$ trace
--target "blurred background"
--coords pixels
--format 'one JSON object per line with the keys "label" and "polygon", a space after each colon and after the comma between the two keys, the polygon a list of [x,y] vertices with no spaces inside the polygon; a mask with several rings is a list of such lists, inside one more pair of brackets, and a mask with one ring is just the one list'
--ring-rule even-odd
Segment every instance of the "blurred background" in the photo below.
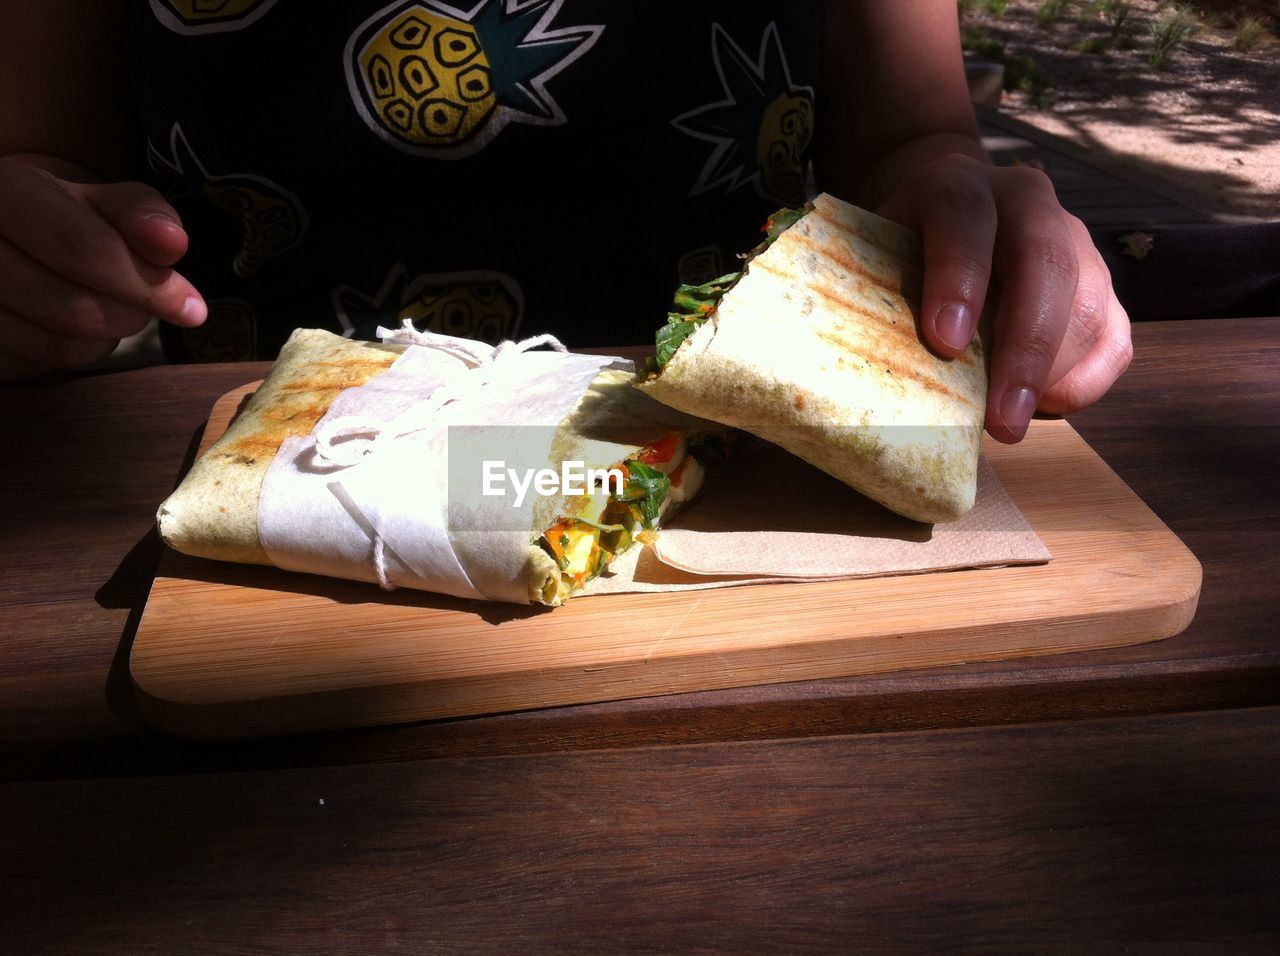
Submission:
{"label": "blurred background", "polygon": [[1275,218],[1280,178],[1280,0],[1200,0],[1175,4],[1153,0],[959,0],[963,43],[971,63],[991,64],[1002,73],[996,90],[989,75],[975,92],[989,107],[1080,148],[1104,166],[1120,164],[1212,220],[1247,222]]}
{"label": "blurred background", "polygon": [[1135,321],[1280,314],[1280,0],[1201,0],[1173,3],[1162,0],[957,0],[967,67],[985,144],[997,163],[1035,165],[1050,175],[1063,205],[1085,222],[1111,270],[1117,294]]}

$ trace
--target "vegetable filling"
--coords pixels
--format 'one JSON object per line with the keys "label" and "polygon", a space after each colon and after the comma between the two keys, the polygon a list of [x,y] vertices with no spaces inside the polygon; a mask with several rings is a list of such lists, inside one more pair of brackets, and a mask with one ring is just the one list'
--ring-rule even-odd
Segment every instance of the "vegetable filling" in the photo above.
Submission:
{"label": "vegetable filling", "polygon": [[[672,307],[668,312],[667,323],[658,330],[655,341],[655,355],[647,361],[646,372],[650,375],[659,374],[686,339],[714,313],[721,299],[743,277],[744,271],[727,273],[700,285],[681,284],[675,294]],[[765,240],[744,258],[748,259],[762,252],[807,212],[809,207],[782,209],[771,215],[762,230],[766,236]]]}
{"label": "vegetable filling", "polygon": [[581,513],[562,517],[537,539],[537,544],[556,561],[560,571],[560,582],[550,581],[544,596],[549,600],[557,595],[562,599],[602,573],[617,555],[638,541],[650,541],[655,528],[697,492],[705,473],[701,462],[723,461],[728,451],[719,435],[698,436],[688,440],[675,433],[642,449],[635,456],[613,466],[609,471],[619,473],[621,489],[601,498],[588,499]]}

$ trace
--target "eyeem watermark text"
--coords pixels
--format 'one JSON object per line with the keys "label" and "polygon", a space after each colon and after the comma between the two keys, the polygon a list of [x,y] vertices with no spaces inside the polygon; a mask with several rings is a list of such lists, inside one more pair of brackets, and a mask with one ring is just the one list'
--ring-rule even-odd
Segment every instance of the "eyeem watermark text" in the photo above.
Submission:
{"label": "eyeem watermark text", "polygon": [[547,468],[519,470],[507,467],[504,460],[485,460],[482,465],[482,495],[505,497],[510,489],[515,492],[512,508],[520,508],[531,489],[539,495],[587,496],[603,491],[611,495],[622,495],[625,482],[621,469],[587,468],[584,461],[562,461],[559,469]]}

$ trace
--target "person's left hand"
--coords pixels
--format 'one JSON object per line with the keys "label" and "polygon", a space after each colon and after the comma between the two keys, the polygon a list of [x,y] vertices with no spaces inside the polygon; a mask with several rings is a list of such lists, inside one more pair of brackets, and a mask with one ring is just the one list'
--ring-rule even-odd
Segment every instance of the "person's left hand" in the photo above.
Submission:
{"label": "person's left hand", "polygon": [[1098,400],[1127,368],[1132,356],[1128,316],[1113,292],[1109,272],[1082,222],[1061,208],[1047,175],[1031,167],[996,167],[955,152],[927,164],[903,181],[878,212],[923,234],[925,268],[921,315],[925,340],[940,356],[952,358],[969,345],[990,286],[999,287],[985,428],[995,439],[1009,444],[1021,440],[1035,411],[1066,415]]}

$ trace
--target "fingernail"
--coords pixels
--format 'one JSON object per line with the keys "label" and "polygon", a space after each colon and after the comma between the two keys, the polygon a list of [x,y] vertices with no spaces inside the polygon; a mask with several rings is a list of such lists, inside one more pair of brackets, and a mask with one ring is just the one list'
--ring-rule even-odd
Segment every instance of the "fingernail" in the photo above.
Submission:
{"label": "fingernail", "polygon": [[207,317],[208,312],[206,304],[199,298],[194,296],[189,296],[185,301],[180,311],[179,316],[185,323],[191,326],[197,326],[204,322]]}
{"label": "fingernail", "polygon": [[1021,387],[1007,391],[1000,404],[1000,410],[1004,425],[1020,440],[1024,436],[1038,401],[1037,393],[1030,387]]}
{"label": "fingernail", "polygon": [[972,315],[968,306],[960,302],[950,302],[939,309],[935,321],[935,329],[939,339],[949,347],[958,350],[966,348],[972,336],[973,328]]}
{"label": "fingernail", "polygon": [[155,211],[143,214],[142,218],[146,221],[157,221],[180,228],[179,223],[171,216],[162,212]]}

